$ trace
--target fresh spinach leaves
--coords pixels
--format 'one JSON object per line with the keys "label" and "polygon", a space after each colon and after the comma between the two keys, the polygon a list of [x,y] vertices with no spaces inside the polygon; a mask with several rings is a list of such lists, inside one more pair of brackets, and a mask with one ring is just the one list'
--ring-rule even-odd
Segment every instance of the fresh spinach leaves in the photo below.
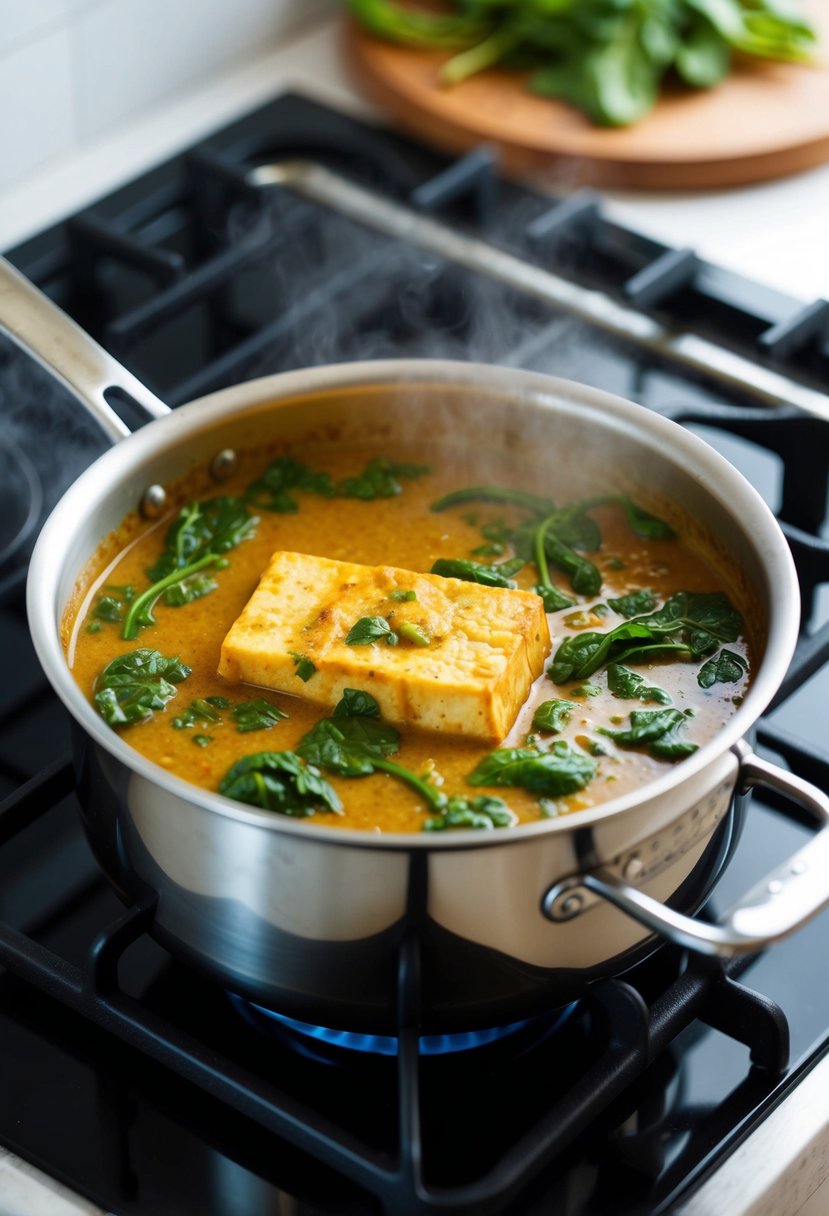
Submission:
{"label": "fresh spinach leaves", "polygon": [[219,792],[232,799],[291,817],[304,818],[319,812],[341,812],[342,805],[334,789],[324,778],[318,769],[290,751],[282,752],[264,752],[244,757],[231,767],[220,782]]}
{"label": "fresh spinach leaves", "polygon": [[96,681],[94,700],[96,708],[108,725],[116,728],[143,721],[150,717],[154,711],[162,709],[177,693],[176,686],[191,674],[191,669],[177,658],[166,657],[154,649],[140,648],[116,657],[103,669]]}

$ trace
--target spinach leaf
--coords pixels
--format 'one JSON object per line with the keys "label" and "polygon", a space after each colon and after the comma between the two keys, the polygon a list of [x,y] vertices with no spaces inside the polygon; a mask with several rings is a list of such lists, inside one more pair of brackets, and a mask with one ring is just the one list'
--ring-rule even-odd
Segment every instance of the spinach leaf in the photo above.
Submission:
{"label": "spinach leaf", "polygon": [[203,722],[214,724],[221,722],[222,718],[219,710],[229,708],[230,702],[223,698],[197,698],[192,700],[188,709],[173,718],[171,722],[172,727],[176,729],[186,729]]}
{"label": "spinach leaf", "polygon": [[133,600],[125,617],[122,637],[128,641],[137,637],[140,629],[155,624],[153,609],[158,599],[181,585],[182,590],[169,601],[176,607],[208,593],[217,586],[212,579],[200,580],[192,578],[210,565],[219,568],[227,564],[224,554],[255,534],[259,519],[250,515],[240,498],[218,497],[207,501],[187,503],[166,533],[164,552],[147,573],[154,583]]}
{"label": "spinach leaf", "polygon": [[486,586],[513,589],[517,586],[511,576],[524,566],[524,560],[517,558],[500,564],[488,565],[462,559],[444,559],[435,560],[430,572],[445,577],[449,577],[477,583]]}
{"label": "spinach leaf", "polygon": [[396,602],[413,602],[417,600],[417,596],[414,590],[407,590],[396,588],[389,593],[389,598]]}
{"label": "spinach leaf", "polygon": [[183,580],[168,588],[164,594],[164,603],[174,608],[184,606],[210,593],[218,588],[218,582],[209,575],[197,575]]}
{"label": "spinach leaf", "polygon": [[634,618],[603,634],[592,632],[565,639],[558,648],[548,672],[555,683],[560,684],[572,679],[585,679],[609,662],[628,663],[647,661],[669,654],[695,657],[715,650],[718,641],[735,641],[742,630],[742,618],[723,593],[693,593],[684,591],[674,594],[657,612]]}
{"label": "spinach leaf", "polygon": [[319,812],[341,812],[342,805],[335,791],[314,766],[307,763],[294,753],[289,752],[263,752],[244,757],[231,767],[220,782],[219,793],[241,802],[292,817],[303,818]]}
{"label": "spinach leaf", "polygon": [[723,648],[718,655],[708,660],[701,667],[697,677],[699,686],[706,689],[717,683],[732,683],[740,681],[748,670],[747,663],[741,655]]}
{"label": "spinach leaf", "polygon": [[576,706],[574,702],[563,699],[553,699],[544,702],[537,707],[532,722],[532,727],[554,733],[559,733],[569,721],[573,710]]}
{"label": "spinach leaf", "polygon": [[[511,487],[489,486],[477,486],[453,492],[432,503],[432,511],[440,512],[450,507],[478,500],[505,502],[529,510],[533,515],[546,516],[556,510],[553,501]],[[493,538],[504,540],[503,535]]]}
{"label": "spinach leaf", "polygon": [[305,735],[296,749],[298,754],[319,767],[345,777],[367,776],[379,771],[389,774],[415,790],[434,814],[441,814],[447,803],[447,797],[427,780],[388,758],[399,750],[399,734],[393,726],[380,720],[378,703],[370,696],[357,690],[346,689],[331,717],[321,720]]}
{"label": "spinach leaf", "polygon": [[124,614],[130,604],[135,597],[136,591],[133,585],[122,585],[106,584],[103,589],[92,610],[91,615],[98,620],[110,622],[119,622],[123,620]]}
{"label": "spinach leaf", "polygon": [[381,617],[362,617],[350,629],[345,639],[345,644],[351,646],[360,646],[369,645],[381,639],[385,640],[386,644],[390,646],[396,645],[398,641],[398,634],[394,632],[386,619]]}
{"label": "spinach leaf", "polygon": [[308,682],[317,671],[317,667],[309,657],[297,652],[290,652],[295,665],[295,673],[298,678],[304,682]]}
{"label": "spinach leaf", "polygon": [[646,702],[650,701],[665,704],[671,704],[671,697],[666,691],[656,686],[647,685],[643,676],[618,663],[610,663],[607,669],[609,690],[616,696],[628,699],[637,698]]}
{"label": "spinach leaf", "polygon": [[296,513],[298,505],[292,491],[300,491],[328,498],[334,497],[336,492],[329,473],[312,470],[291,456],[285,455],[274,460],[261,477],[250,483],[243,498],[258,508],[275,513]]}
{"label": "spinach leaf", "polygon": [[185,505],[167,531],[164,550],[156,562],[147,572],[152,582],[158,582],[174,571],[181,571],[208,554],[219,555],[226,553],[254,535],[259,521],[257,517],[250,514],[241,498],[217,497],[203,502],[194,501]]}
{"label": "spinach leaf", "polygon": [[673,539],[676,535],[673,529],[663,520],[647,512],[632,501],[626,494],[619,499],[624,511],[629,526],[634,533],[647,539]]}
{"label": "spinach leaf", "polygon": [[545,613],[552,613],[570,607],[574,604],[574,600],[563,593],[553,584],[537,584],[531,589],[542,598]]}
{"label": "spinach leaf", "polygon": [[671,709],[633,711],[630,716],[630,727],[625,730],[616,731],[600,727],[599,732],[613,739],[618,744],[627,748],[637,748],[646,746],[652,755],[658,758],[673,760],[684,758],[697,750],[698,745],[679,738],[679,732],[687,723],[687,715],[678,709]]}
{"label": "spinach leaf", "polygon": [[211,736],[201,733],[191,735],[191,742],[195,745],[201,748],[207,747],[214,740]]}
{"label": "spinach leaf", "polygon": [[192,670],[177,658],[169,658],[152,649],[140,648],[116,657],[105,667],[96,680],[94,700],[97,709],[108,725],[114,728],[146,720],[156,710],[162,709],[178,693],[175,685],[186,679]]}
{"label": "spinach leaf", "polygon": [[469,799],[455,794],[449,798],[444,809],[440,815],[428,818],[423,823],[423,831],[439,831],[458,828],[487,830],[512,826],[518,821],[517,816],[500,798],[484,795]]}
{"label": "spinach leaf", "polygon": [[556,741],[550,750],[544,751],[534,748],[515,748],[497,749],[484,758],[466,780],[472,785],[521,786],[532,793],[552,797],[564,796],[584,788],[595,775],[597,767],[594,760],[575,751],[562,741]]}
{"label": "spinach leaf", "polygon": [[238,704],[232,708],[231,714],[239,733],[249,733],[254,731],[270,729],[279,721],[288,717],[287,713],[277,706],[261,698],[256,698],[250,701]]}
{"label": "spinach leaf", "polygon": [[367,464],[364,470],[358,475],[346,478],[337,486],[337,493],[341,496],[369,501],[379,498],[393,497],[402,491],[398,478],[414,479],[431,472],[430,466],[396,462],[385,458],[372,458]]}
{"label": "spinach leaf", "polygon": [[364,691],[346,688],[343,691],[341,699],[333,710],[333,717],[337,718],[348,717],[367,717],[380,718],[380,708],[376,699]]}
{"label": "spinach leaf", "polygon": [[631,618],[638,615],[652,612],[656,608],[657,600],[651,589],[643,589],[617,598],[608,598],[607,603],[615,612],[627,618]]}

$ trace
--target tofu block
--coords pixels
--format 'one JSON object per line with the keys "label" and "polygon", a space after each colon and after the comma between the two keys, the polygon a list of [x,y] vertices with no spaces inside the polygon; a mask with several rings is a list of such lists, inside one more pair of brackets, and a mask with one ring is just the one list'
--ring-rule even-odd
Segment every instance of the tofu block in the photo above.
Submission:
{"label": "tofu block", "polygon": [[[466,581],[383,566],[372,567],[280,550],[273,555],[254,594],[224,639],[218,671],[223,678],[303,697],[332,708],[346,687],[366,691],[375,698],[385,719],[423,729],[494,741],[504,739],[551,649],[543,602],[535,593],[486,587]],[[353,625],[363,617],[384,617],[394,631],[406,621],[420,627],[430,639],[428,646],[412,645],[402,636],[396,646],[382,639],[367,645],[346,645],[345,639]],[[305,683],[297,677],[297,655],[307,656],[318,669]],[[396,591],[414,591],[416,598],[400,602],[391,595]]]}

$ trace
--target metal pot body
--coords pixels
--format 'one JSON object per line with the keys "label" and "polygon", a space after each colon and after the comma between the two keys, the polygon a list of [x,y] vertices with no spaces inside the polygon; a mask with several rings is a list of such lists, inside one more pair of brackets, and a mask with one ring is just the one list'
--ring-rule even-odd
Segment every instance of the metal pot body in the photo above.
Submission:
{"label": "metal pot body", "polygon": [[[231,989],[307,1022],[377,1032],[394,1031],[397,950],[407,934],[416,932],[422,952],[423,1029],[435,1032],[497,1024],[569,1000],[596,976],[621,970],[653,942],[650,931],[590,891],[555,893],[561,881],[595,867],[635,883],[644,894],[691,908],[715,878],[741,760],[732,750],[770,700],[788,665],[799,624],[797,586],[787,546],[770,513],[750,486],[708,446],[659,416],[595,390],[523,372],[465,364],[394,362],[325,368],[264,379],[215,394],[149,425],[107,453],[68,491],[43,530],[32,560],[28,594],[32,636],[47,675],[75,718],[79,782],[85,829],[99,862],[124,899],[156,902],[152,931],[160,941]],[[71,679],[60,642],[59,621],[79,575],[103,538],[137,505],[149,484],[164,484],[173,503],[183,476],[209,490],[208,470],[219,452],[231,447],[253,469],[278,445],[371,438],[413,441],[426,432],[432,440],[477,445],[483,455],[504,450],[550,471],[551,488],[561,453],[576,454],[589,483],[679,504],[688,522],[691,542],[703,546],[756,608],[761,656],[744,702],[716,739],[641,791],[581,813],[508,832],[396,836],[345,831],[269,815],[188,785],[140,756],[104,725]]]}

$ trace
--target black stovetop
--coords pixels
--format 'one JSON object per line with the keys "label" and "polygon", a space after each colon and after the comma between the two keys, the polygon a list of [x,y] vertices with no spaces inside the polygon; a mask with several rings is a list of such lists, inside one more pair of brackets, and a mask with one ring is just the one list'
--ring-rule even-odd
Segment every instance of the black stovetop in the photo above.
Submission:
{"label": "black stovetop", "polygon": [[[397,1056],[373,1055],[274,1030],[173,959],[144,932],[149,912],[125,913],[96,868],[78,825],[65,714],[46,686],[28,640],[21,596],[31,536],[19,522],[45,509],[105,444],[71,398],[24,354],[0,346],[1,447],[17,497],[2,513],[11,535],[0,534],[0,629],[7,665],[0,698],[0,956],[0,1142],[113,1213],[182,1216],[451,1211],[578,1216],[670,1212],[829,1048],[829,911],[781,946],[726,972],[665,948],[634,974],[598,985],[589,1000],[495,1043],[416,1062],[410,1030]],[[692,425],[744,471],[782,518],[803,581],[807,625],[785,699],[759,724],[759,745],[826,789],[829,779],[823,712],[827,690],[829,548],[825,540],[828,424],[688,363],[478,270],[410,245],[286,188],[261,192],[245,176],[249,166],[279,159],[310,161],[582,287],[600,290],[675,333],[686,329],[799,386],[829,387],[829,354],[811,309],[606,221],[597,196],[584,192],[561,203],[496,179],[486,151],[456,163],[296,97],[284,96],[9,254],[14,262],[173,405],[237,380],[312,363],[403,355],[485,359],[572,377],[621,394]],[[705,915],[714,916],[801,843],[806,831],[756,800]],[[412,1150],[420,1124],[424,1141],[423,1189]]]}

